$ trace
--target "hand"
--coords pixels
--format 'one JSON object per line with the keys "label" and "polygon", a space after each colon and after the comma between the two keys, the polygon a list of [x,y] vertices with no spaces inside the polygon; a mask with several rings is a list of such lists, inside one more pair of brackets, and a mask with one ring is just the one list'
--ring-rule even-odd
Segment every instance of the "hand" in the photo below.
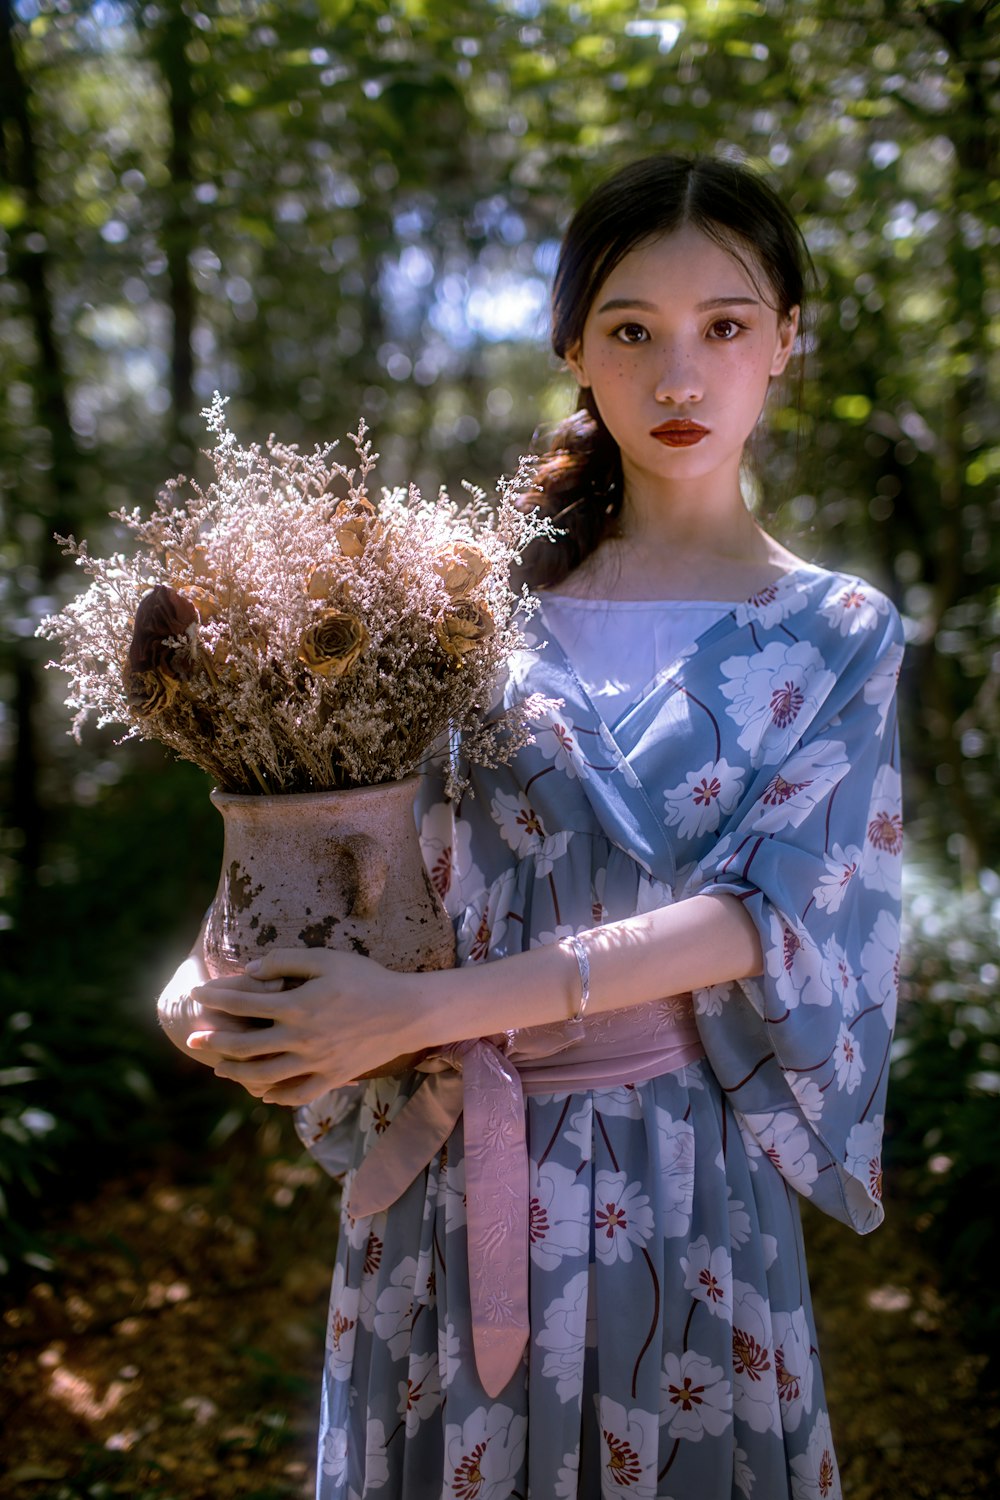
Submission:
{"label": "hand", "polygon": [[[193,989],[192,998],[212,1021],[200,1024],[187,1039],[188,1048],[221,1077],[233,1079],[262,1100],[292,1106],[308,1103],[330,1089],[343,1086],[367,1074],[389,1071],[387,1055],[410,1043],[414,1032],[414,998],[407,985],[408,978],[357,954],[323,949],[275,949],[249,967],[246,974],[212,980]],[[291,989],[280,988],[286,978],[303,981]]]}

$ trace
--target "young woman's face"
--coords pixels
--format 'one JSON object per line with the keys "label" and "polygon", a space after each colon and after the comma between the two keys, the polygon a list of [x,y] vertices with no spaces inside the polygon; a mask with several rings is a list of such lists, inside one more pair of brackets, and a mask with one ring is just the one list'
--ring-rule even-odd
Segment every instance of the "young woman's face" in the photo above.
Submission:
{"label": "young woman's face", "polygon": [[580,343],[567,353],[567,361],[581,386],[589,387],[601,416],[621,450],[626,478],[697,479],[725,467],[738,471],[739,458],[763,406],[770,379],[785,369],[798,327],[798,308],[785,320],[768,306],[739,262],[700,231],[687,227],[629,252],[606,278],[589,311]]}

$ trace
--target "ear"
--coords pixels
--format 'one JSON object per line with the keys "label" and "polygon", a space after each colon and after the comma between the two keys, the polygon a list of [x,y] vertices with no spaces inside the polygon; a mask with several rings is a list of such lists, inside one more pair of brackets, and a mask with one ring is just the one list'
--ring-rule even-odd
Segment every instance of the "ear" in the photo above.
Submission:
{"label": "ear", "polygon": [[769,372],[771,376],[780,375],[784,370],[790,358],[798,331],[800,314],[800,308],[796,305],[790,311],[787,317],[779,319],[778,332],[774,355]]}
{"label": "ear", "polygon": [[581,344],[577,343],[565,351],[565,362],[581,388],[588,389],[590,383],[586,375],[585,367],[583,362]]}

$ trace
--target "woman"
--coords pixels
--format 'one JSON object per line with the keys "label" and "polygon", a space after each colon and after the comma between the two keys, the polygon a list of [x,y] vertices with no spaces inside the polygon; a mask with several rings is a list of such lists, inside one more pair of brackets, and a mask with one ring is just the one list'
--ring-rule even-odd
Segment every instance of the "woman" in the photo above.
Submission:
{"label": "woman", "polygon": [[[544,601],[504,696],[542,691],[562,703],[509,767],[474,774],[472,793],[452,810],[430,784],[421,833],[457,924],[461,968],[443,974],[395,975],[354,954],[276,951],[253,967],[257,977],[204,984],[189,997],[212,1020],[192,1023],[178,1004],[199,964],[177,976],[161,1008],[182,1046],[264,1099],[298,1106],[302,1137],[331,1173],[347,1173],[327,1343],[318,1493],[329,1500],[379,1493],[408,1500],[637,1496],[811,1500],[840,1494],[804,1266],[797,1192],[864,1233],[881,1220],[879,1147],[897,964],[900,824],[894,689],[902,652],[899,616],[869,584],[804,563],[764,532],[745,506],[739,480],[745,446],[797,340],[806,256],[796,224],[761,178],[733,163],[666,156],[635,163],[598,189],[569,226],[554,289],[554,344],[581,386],[580,409],[557,432],[539,473],[540,499],[567,535],[529,565]],[[351,1086],[392,1053],[428,1051],[422,1072]],[[276,1023],[264,1036],[239,1018],[265,1014]],[[276,993],[283,975],[306,981],[289,995]]]}

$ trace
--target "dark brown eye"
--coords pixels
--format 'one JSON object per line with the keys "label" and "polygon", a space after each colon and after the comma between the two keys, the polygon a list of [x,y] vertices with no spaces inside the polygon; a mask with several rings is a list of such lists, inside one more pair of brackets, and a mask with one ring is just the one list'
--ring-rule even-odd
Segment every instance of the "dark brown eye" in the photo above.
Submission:
{"label": "dark brown eye", "polygon": [[636,323],[628,323],[615,328],[613,336],[623,342],[629,344],[645,342],[648,337],[647,331],[643,326]]}

